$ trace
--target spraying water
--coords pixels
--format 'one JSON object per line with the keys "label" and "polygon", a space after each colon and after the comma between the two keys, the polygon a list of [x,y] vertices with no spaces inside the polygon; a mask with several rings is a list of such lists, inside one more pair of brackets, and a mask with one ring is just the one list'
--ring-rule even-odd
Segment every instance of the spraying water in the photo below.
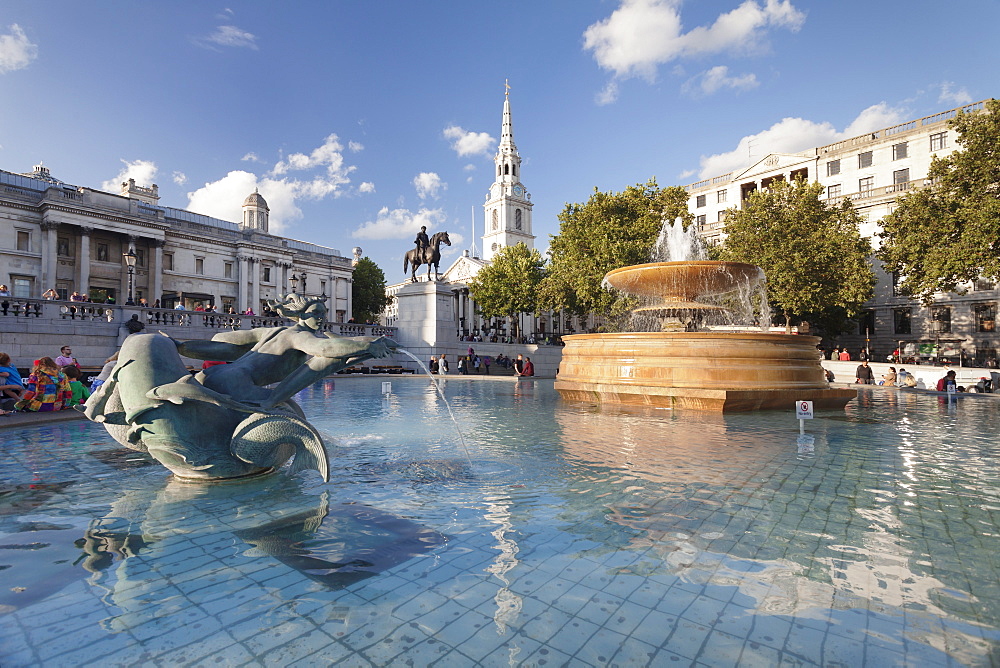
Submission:
{"label": "spraying water", "polygon": [[397,352],[401,352],[413,360],[431,380],[439,396],[444,403],[449,413],[462,446],[471,467],[472,465],[472,459],[463,435],[458,425],[458,422],[449,403],[445,397],[442,386],[420,359],[409,351],[403,348],[397,348]]}
{"label": "spraying water", "polygon": [[661,229],[657,240],[652,250],[652,262],[688,261],[705,260],[706,256],[705,246],[694,225],[689,226],[686,231],[679,218],[671,223],[665,221]]}

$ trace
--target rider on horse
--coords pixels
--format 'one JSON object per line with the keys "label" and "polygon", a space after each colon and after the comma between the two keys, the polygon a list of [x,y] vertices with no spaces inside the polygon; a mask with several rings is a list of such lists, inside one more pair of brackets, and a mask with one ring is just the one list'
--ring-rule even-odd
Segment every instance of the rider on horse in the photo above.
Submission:
{"label": "rider on horse", "polygon": [[415,241],[418,256],[423,257],[423,252],[430,244],[429,238],[426,232],[426,226],[421,226],[420,231],[417,235]]}

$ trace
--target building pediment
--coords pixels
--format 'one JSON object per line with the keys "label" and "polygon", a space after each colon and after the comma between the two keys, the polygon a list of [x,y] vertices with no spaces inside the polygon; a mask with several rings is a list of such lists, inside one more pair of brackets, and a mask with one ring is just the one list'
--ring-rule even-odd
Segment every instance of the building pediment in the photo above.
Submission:
{"label": "building pediment", "polygon": [[777,172],[784,172],[814,163],[816,157],[796,154],[771,153],[741,171],[733,172],[732,181],[748,180],[763,175],[767,175]]}
{"label": "building pediment", "polygon": [[477,275],[479,271],[490,263],[481,259],[472,257],[462,256],[457,259],[442,275],[441,282],[454,283],[463,283],[467,282]]}

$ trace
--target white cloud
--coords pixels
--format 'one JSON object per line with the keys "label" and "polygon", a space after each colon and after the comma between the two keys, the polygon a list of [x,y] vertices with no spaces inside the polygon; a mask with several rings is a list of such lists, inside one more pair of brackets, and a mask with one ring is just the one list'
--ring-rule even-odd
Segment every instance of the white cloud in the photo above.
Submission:
{"label": "white cloud", "polygon": [[800,118],[785,118],[759,133],[742,137],[733,151],[702,157],[700,161],[699,178],[703,179],[713,177],[743,168],[771,153],[795,153],[894,125],[907,119],[903,109],[893,108],[883,102],[864,109],[842,132],[828,122],[819,123]]}
{"label": "white cloud", "polygon": [[363,194],[372,193],[376,191],[374,182],[362,182],[358,188],[358,192]]}
{"label": "white cloud", "polygon": [[287,156],[285,160],[277,162],[272,171],[273,175],[282,175],[290,171],[302,171],[325,166],[329,182],[340,186],[349,182],[348,176],[356,167],[346,165],[343,156],[343,146],[335,133],[327,136],[322,145],[313,150],[310,154],[294,153]]}
{"label": "white cloud", "polygon": [[[330,134],[321,145],[308,153],[295,153],[278,162],[270,172],[260,175],[244,170],[232,170],[225,176],[188,193],[188,210],[233,222],[241,221],[243,200],[257,188],[270,207],[269,231],[276,234],[285,233],[291,223],[304,215],[297,203],[303,200],[319,200],[329,197],[339,197],[347,192],[345,188],[350,182],[349,176],[356,168],[345,163],[342,152],[343,148],[335,134]],[[374,184],[361,183],[358,192],[374,192]],[[242,158],[248,162],[262,162],[252,151]],[[292,171],[301,172],[297,179],[289,176]],[[310,170],[318,173],[308,174]]]}
{"label": "white cloud", "polygon": [[18,24],[11,24],[9,34],[0,34],[0,74],[22,69],[28,66],[38,56],[38,47],[29,40]]}
{"label": "white cloud", "polygon": [[216,28],[216,31],[205,37],[196,40],[196,43],[207,48],[212,48],[212,45],[226,47],[258,49],[256,42],[257,37],[251,33],[235,26],[229,25],[221,25]]}
{"label": "white cloud", "polygon": [[944,103],[958,106],[967,104],[973,102],[973,98],[966,88],[962,87],[954,89],[955,83],[946,81],[940,85],[941,91],[938,100],[939,103]]}
{"label": "white cloud", "polygon": [[241,161],[251,162],[258,163],[263,162],[258,156],[255,152],[247,152],[241,159]]}
{"label": "white cloud", "polygon": [[[768,31],[779,28],[797,31],[805,20],[805,15],[793,6],[790,0],[746,0],[732,11],[718,16],[711,26],[700,26],[684,32],[680,15],[681,0],[621,0],[620,6],[607,18],[588,27],[584,33],[584,50],[590,50],[601,68],[612,72],[615,78],[621,79],[638,76],[653,81],[660,65],[676,60],[725,52],[748,53],[766,49]],[[617,98],[617,86],[610,86],[599,94],[598,103],[607,104]]]}
{"label": "white cloud", "polygon": [[710,95],[724,88],[739,90],[747,90],[758,87],[759,83],[755,75],[751,73],[738,76],[729,76],[728,66],[716,66],[702,73],[686,82],[683,88],[686,93],[693,95]]}
{"label": "white cloud", "polygon": [[470,164],[466,164],[463,168],[463,171],[470,172],[476,171],[477,169],[476,165],[471,163],[468,163]]}
{"label": "white cloud", "polygon": [[143,186],[149,186],[155,183],[155,179],[158,169],[156,165],[153,161],[145,160],[137,160],[130,162],[122,159],[123,167],[117,176],[103,182],[100,187],[103,191],[114,193],[119,193],[121,189],[121,184],[128,181],[129,177],[135,179],[136,185]]}
{"label": "white cloud", "polygon": [[442,209],[421,209],[416,212],[401,208],[391,210],[387,207],[382,207],[374,221],[367,221],[352,233],[352,238],[373,239],[404,239],[415,236],[421,226],[427,226],[429,230],[439,226],[446,221],[446,215]]}
{"label": "white cloud", "polygon": [[178,171],[174,171],[172,177],[175,184],[180,185],[184,185],[187,181],[187,176],[182,172]]}
{"label": "white cloud", "polygon": [[497,141],[486,132],[478,133],[466,130],[458,126],[449,126],[443,130],[443,137],[452,142],[450,147],[461,157],[471,155],[485,155]]}
{"label": "white cloud", "polygon": [[616,102],[619,94],[619,86],[617,81],[611,80],[595,97],[595,103],[602,106]]}
{"label": "white cloud", "polygon": [[364,150],[364,146],[360,143],[355,141],[351,141],[347,144],[350,151],[356,153]]}
{"label": "white cloud", "polygon": [[420,172],[413,180],[413,184],[419,197],[423,199],[430,197],[437,198],[439,191],[447,188],[447,184],[443,182],[438,174],[431,172]]}

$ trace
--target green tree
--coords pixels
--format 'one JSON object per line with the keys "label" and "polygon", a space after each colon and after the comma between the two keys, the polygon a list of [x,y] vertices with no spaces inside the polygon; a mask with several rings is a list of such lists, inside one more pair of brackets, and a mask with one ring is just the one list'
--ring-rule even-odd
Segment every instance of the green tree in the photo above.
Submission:
{"label": "green tree", "polygon": [[958,132],[957,142],[962,148],[943,158],[934,158],[928,174],[929,185],[898,198],[896,210],[882,219],[882,246],[878,253],[888,272],[897,272],[903,277],[899,286],[904,292],[920,297],[924,303],[931,303],[935,292],[962,292],[961,284],[982,277],[1000,279],[1000,101],[991,98],[983,111],[959,114],[950,121],[950,127]]}
{"label": "green tree", "polygon": [[602,287],[604,275],[613,269],[649,261],[651,251],[664,221],[681,218],[686,227],[694,220],[687,207],[687,192],[681,187],[660,188],[653,178],[646,183],[630,186],[620,193],[595,191],[588,201],[582,204],[567,204],[560,216],[560,232],[551,238],[549,272],[541,286],[540,299],[543,306],[555,310],[565,310],[578,315],[595,313],[610,317],[621,316],[629,307],[630,301]]}
{"label": "green tree", "polygon": [[777,182],[770,189],[753,192],[742,209],[732,209],[728,212],[725,225],[726,238],[719,259],[756,264],[764,270],[767,282],[767,293],[770,306],[785,316],[786,327],[794,316],[805,319],[833,334],[843,331],[847,319],[859,314],[863,304],[873,296],[875,280],[869,261],[872,245],[858,232],[862,219],[846,199],[836,206],[827,206],[819,199],[824,187],[817,183],[808,184],[800,179],[793,183]]}
{"label": "green tree", "polygon": [[507,317],[515,318],[520,313],[535,313],[538,309],[538,287],[545,275],[545,263],[539,252],[533,249],[528,249],[524,242],[501,249],[489,265],[481,269],[478,273],[468,284],[470,292],[481,313],[488,318]]}
{"label": "green tree", "polygon": [[367,256],[360,259],[354,268],[352,290],[353,317],[358,322],[377,322],[385,307],[390,301],[385,292],[386,284],[384,272]]}

